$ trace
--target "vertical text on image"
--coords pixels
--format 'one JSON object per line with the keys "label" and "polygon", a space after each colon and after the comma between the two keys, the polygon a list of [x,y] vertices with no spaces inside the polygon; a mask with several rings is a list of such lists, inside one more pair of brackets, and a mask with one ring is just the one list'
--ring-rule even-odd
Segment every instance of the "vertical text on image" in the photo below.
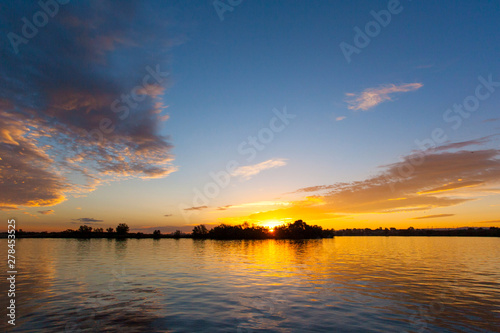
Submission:
{"label": "vertical text on image", "polygon": [[8,240],[7,261],[7,265],[8,269],[7,272],[8,290],[7,294],[8,298],[8,302],[7,311],[8,309],[7,317],[9,318],[8,323],[11,325],[15,325],[16,315],[16,276],[17,272],[16,267],[16,249],[15,251],[16,243],[16,219],[8,219],[8,229],[7,234]]}

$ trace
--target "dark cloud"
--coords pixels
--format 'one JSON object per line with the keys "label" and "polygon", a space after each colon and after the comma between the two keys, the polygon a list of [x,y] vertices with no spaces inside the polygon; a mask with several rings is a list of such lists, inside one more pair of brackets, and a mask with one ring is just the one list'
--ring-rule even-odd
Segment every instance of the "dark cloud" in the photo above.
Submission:
{"label": "dark cloud", "polygon": [[217,210],[226,210],[231,207],[233,206],[231,205],[225,205],[227,206],[218,207]]}
{"label": "dark cloud", "polygon": [[124,177],[158,178],[173,172],[170,138],[160,134],[162,121],[167,119],[162,93],[167,86],[168,52],[174,44],[169,36],[170,19],[161,15],[166,12],[158,3],[99,1],[71,2],[59,8],[59,12],[26,43],[19,44],[17,54],[9,41],[7,31],[22,35],[22,17],[31,17],[40,8],[36,1],[3,3],[0,18],[1,35],[0,96],[0,186],[0,206],[8,207],[27,206],[50,206],[62,202],[68,195],[92,191],[100,183]]}
{"label": "dark cloud", "polygon": [[84,218],[72,219],[73,222],[71,223],[90,223],[88,224],[95,223],[99,223],[104,221],[105,220],[101,220],[92,218],[86,218],[88,217]]}
{"label": "dark cloud", "polygon": [[500,118],[492,118],[484,120],[483,121],[484,123],[489,122],[495,122],[499,120],[500,120]]}
{"label": "dark cloud", "polygon": [[196,206],[194,207],[186,208],[183,210],[188,211],[196,211],[208,208],[208,206]]}
{"label": "dark cloud", "polygon": [[455,214],[437,214],[435,215],[430,215],[418,217],[412,218],[415,219],[428,219],[439,218],[455,216]]}
{"label": "dark cloud", "polygon": [[169,217],[173,216],[173,214],[165,214],[164,217]]}

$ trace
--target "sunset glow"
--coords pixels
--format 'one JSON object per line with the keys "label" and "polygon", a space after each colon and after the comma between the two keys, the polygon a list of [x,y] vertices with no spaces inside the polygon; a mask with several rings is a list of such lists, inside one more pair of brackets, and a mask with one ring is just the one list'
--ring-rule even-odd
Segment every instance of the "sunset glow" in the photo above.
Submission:
{"label": "sunset glow", "polygon": [[9,0],[0,4],[0,218],[0,239],[4,269],[0,276],[2,295],[0,332],[317,332],[498,332],[500,316],[500,1],[324,0],[272,1],[230,0],[84,0]]}
{"label": "sunset glow", "polygon": [[275,220],[268,220],[260,223],[259,225],[262,226],[269,228],[271,232],[275,230],[273,229],[277,226],[285,224],[283,221]]}
{"label": "sunset glow", "polygon": [[[216,12],[201,11],[194,21],[180,23],[176,14],[180,9],[168,1],[98,10],[80,3],[69,3],[27,44],[5,36],[0,103],[0,169],[1,177],[0,214],[4,219],[15,215],[21,222],[22,228],[35,231],[54,231],[78,228],[82,224],[105,228],[126,222],[134,231],[190,232],[195,225],[240,224],[246,222],[271,228],[300,219],[327,228],[421,227],[431,228],[500,226],[497,203],[500,199],[500,122],[498,112],[500,97],[498,60],[491,48],[497,32],[494,4],[466,5],[472,16],[485,17],[473,26],[461,26],[462,18],[440,14],[424,20],[417,14],[445,10],[446,5],[401,3],[401,13],[364,48],[355,45],[357,29],[371,9],[334,1],[313,5],[305,2],[291,6],[285,3],[244,3],[222,21]],[[38,10],[38,4],[13,6],[11,17],[20,18]],[[22,20],[14,20],[9,31],[22,35]],[[435,31],[448,31],[449,27],[457,30],[444,40]],[[417,47],[407,36],[428,43],[428,48]],[[259,25],[250,29],[251,18],[258,13]],[[457,55],[456,46],[468,51]],[[302,15],[310,10],[313,20]]]}

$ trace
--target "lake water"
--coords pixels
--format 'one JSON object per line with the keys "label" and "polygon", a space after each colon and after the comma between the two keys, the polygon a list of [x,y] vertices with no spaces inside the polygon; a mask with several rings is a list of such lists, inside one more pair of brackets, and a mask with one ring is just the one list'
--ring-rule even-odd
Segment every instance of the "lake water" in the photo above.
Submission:
{"label": "lake water", "polygon": [[[222,241],[179,239],[78,240],[74,239],[21,239],[17,241],[17,321],[13,331],[36,332],[354,332],[500,332],[500,238],[406,237],[338,237],[334,239],[298,241]],[[0,332],[6,328],[7,285],[4,270],[0,284],[2,296]],[[6,239],[1,239],[0,246],[6,254]]]}

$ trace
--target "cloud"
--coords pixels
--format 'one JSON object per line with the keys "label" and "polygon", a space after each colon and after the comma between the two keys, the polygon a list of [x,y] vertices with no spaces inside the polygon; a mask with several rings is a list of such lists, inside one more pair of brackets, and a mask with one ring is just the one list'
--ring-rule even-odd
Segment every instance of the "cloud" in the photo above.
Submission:
{"label": "cloud", "polygon": [[455,216],[455,214],[438,214],[434,215],[430,215],[418,217],[411,218],[414,219],[426,219],[439,218]]}
{"label": "cloud", "polygon": [[217,210],[226,210],[231,207],[233,206],[231,205],[225,205],[227,206],[218,207]]}
{"label": "cloud", "polygon": [[287,163],[285,159],[271,159],[254,165],[242,166],[236,169],[232,174],[232,176],[237,176],[241,177],[246,180],[247,180],[265,170],[278,167],[285,166]]}
{"label": "cloud", "polygon": [[272,206],[279,207],[288,206],[292,204],[291,202],[270,201],[260,201],[258,202],[252,202],[235,205],[228,205],[216,208],[218,209],[216,210],[226,210],[230,208],[232,209],[245,208],[250,208],[261,207]]}
{"label": "cloud", "polygon": [[183,210],[188,211],[197,211],[208,208],[208,206],[193,206],[195,207],[186,208]]}
{"label": "cloud", "polygon": [[[0,82],[0,185],[10,190],[0,192],[0,207],[33,207],[52,206],[62,202],[70,196],[84,195],[103,183],[126,178],[161,178],[176,170],[173,164],[172,145],[168,136],[162,134],[161,122],[169,118],[164,112],[163,94],[169,83],[166,76],[168,54],[175,42],[165,37],[170,25],[169,11],[155,3],[144,4],[132,3],[114,5],[114,1],[73,2],[62,10],[28,43],[19,45],[19,54],[14,53],[6,34],[2,35]],[[9,6],[8,17],[5,10],[0,13],[0,20],[5,30],[21,34],[22,23],[20,18],[39,9],[37,2],[16,2]]]}
{"label": "cloud", "polygon": [[39,217],[35,215],[28,212],[24,212],[26,211],[22,212],[23,214],[28,215],[32,217],[38,218]]}
{"label": "cloud", "polygon": [[2,205],[1,207],[0,205],[0,210],[5,211],[13,210],[17,210],[20,209],[14,206]]}
{"label": "cloud", "polygon": [[320,191],[325,190],[336,188],[343,185],[340,184],[348,184],[346,183],[339,183],[335,185],[321,185],[308,187],[302,188],[296,191],[297,192],[316,192]]}
{"label": "cloud", "polygon": [[91,224],[94,223],[99,223],[105,221],[103,220],[96,219],[92,218],[88,218],[86,217],[84,218],[72,219],[73,222],[71,222],[72,224],[85,223]]}
{"label": "cloud", "polygon": [[[474,152],[474,159],[470,158],[470,151],[432,153],[425,156],[425,160],[421,166],[412,166],[409,161],[415,161],[417,157],[413,155],[407,156],[404,161],[392,164],[380,175],[361,181],[345,184],[338,184],[338,188],[331,190],[325,196],[325,201],[335,212],[352,213],[389,212],[395,209],[404,209],[408,211],[426,208],[448,207],[476,199],[476,195],[468,187],[482,188],[483,190],[500,182],[500,163],[498,150],[483,150]],[[413,169],[413,173],[406,173],[410,165]]]}
{"label": "cloud", "polygon": [[[397,213],[428,210],[435,208],[449,207],[480,199],[493,193],[500,183],[500,150],[494,149],[488,149],[472,151],[466,150],[456,151],[456,147],[465,146],[460,143],[456,144],[452,143],[426,152],[425,156],[420,155],[416,152],[404,157],[402,161],[384,166],[379,174],[361,181],[314,186],[299,189],[295,193],[316,193],[303,200],[295,201],[293,205],[282,209],[263,212],[258,216],[269,218],[273,216],[293,216],[299,218],[305,218],[303,214],[307,214],[314,219],[320,218],[324,219],[331,214],[335,216],[346,214]],[[412,165],[410,161],[420,161],[419,165]],[[444,146],[451,149],[445,151]]]}
{"label": "cloud", "polygon": [[173,214],[165,214],[164,217],[169,217],[173,216]]}
{"label": "cloud", "polygon": [[487,221],[482,221],[476,222],[474,223],[478,223],[493,224],[500,223],[500,220],[491,220]]}
{"label": "cloud", "polygon": [[409,84],[404,84],[397,86],[393,84],[387,85],[382,85],[378,87],[374,88],[369,88],[358,94],[352,93],[346,93],[347,98],[348,96],[347,103],[349,104],[348,109],[353,110],[361,110],[365,111],[374,107],[383,102],[388,101],[392,101],[391,94],[397,93],[414,91],[419,89],[424,85],[420,83],[411,83]]}
{"label": "cloud", "polygon": [[45,215],[49,215],[54,213],[56,211],[52,210],[41,210],[43,211],[38,211],[39,214]]}
{"label": "cloud", "polygon": [[346,116],[339,116],[338,118],[337,116],[335,120],[337,121],[341,121],[347,118]]}
{"label": "cloud", "polygon": [[[489,142],[494,138],[498,136],[500,134],[493,134],[495,135],[491,135],[484,137],[472,140],[465,141],[459,142],[449,143],[439,146],[430,148],[425,151],[427,154],[427,152],[434,153],[445,151],[458,150],[466,147],[473,146],[478,146],[483,145]],[[415,153],[419,153],[418,151]]]}
{"label": "cloud", "polygon": [[84,222],[102,222],[105,220],[101,220],[92,218],[80,218],[76,219],[73,219],[73,221]]}
{"label": "cloud", "polygon": [[485,123],[490,122],[495,122],[499,120],[500,120],[500,118],[492,118],[488,119],[482,121]]}
{"label": "cloud", "polygon": [[457,189],[468,187],[473,187],[478,186],[484,184],[484,182],[480,181],[474,181],[462,182],[462,179],[458,179],[457,182],[454,182],[440,186],[420,192],[418,192],[418,194],[422,194],[437,193],[441,192],[450,191]]}

